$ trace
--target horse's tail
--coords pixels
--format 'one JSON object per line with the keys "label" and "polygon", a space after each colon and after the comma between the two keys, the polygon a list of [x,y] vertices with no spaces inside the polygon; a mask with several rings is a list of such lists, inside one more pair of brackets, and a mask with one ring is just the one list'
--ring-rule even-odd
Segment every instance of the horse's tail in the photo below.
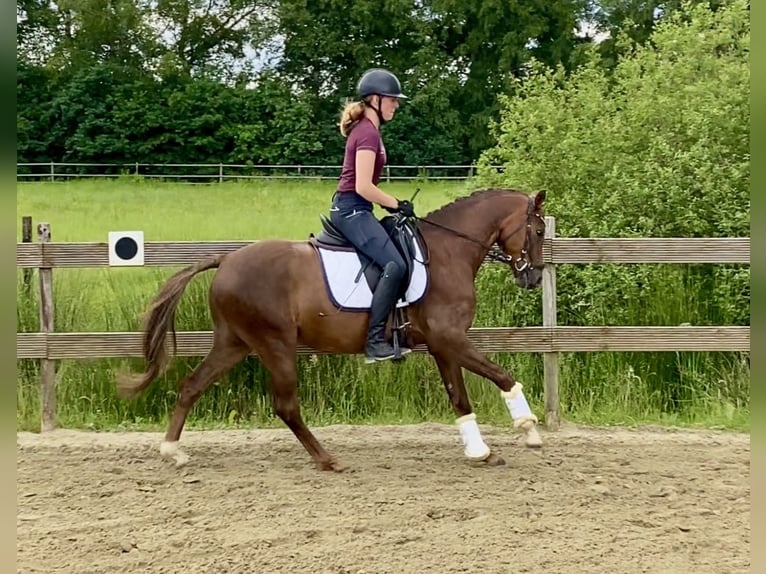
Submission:
{"label": "horse's tail", "polygon": [[165,284],[152,302],[145,320],[143,339],[143,353],[148,366],[142,375],[117,375],[117,392],[123,398],[135,398],[156,378],[164,372],[170,361],[165,344],[168,329],[172,331],[175,354],[176,335],[174,325],[175,310],[188,284],[194,276],[201,272],[220,266],[225,254],[218,254],[202,260],[176,273]]}

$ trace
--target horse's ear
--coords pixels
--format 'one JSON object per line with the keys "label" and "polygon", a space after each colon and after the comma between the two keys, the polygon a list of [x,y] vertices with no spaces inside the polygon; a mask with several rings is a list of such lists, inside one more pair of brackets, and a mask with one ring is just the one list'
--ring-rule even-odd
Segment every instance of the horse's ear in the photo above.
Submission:
{"label": "horse's ear", "polygon": [[541,207],[545,199],[545,193],[546,195],[545,189],[542,189],[535,193],[535,208],[539,210]]}

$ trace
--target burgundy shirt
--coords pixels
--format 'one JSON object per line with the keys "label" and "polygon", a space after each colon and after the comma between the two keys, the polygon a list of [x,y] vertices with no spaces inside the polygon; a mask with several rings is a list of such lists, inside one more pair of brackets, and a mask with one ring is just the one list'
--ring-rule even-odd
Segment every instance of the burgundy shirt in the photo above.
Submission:
{"label": "burgundy shirt", "polygon": [[376,158],[373,172],[372,181],[376,186],[379,182],[383,167],[386,162],[386,151],[379,131],[367,117],[363,117],[352,129],[347,138],[343,165],[337,189],[338,192],[354,192],[356,188],[356,176],[355,163],[357,150],[368,149],[376,152]]}

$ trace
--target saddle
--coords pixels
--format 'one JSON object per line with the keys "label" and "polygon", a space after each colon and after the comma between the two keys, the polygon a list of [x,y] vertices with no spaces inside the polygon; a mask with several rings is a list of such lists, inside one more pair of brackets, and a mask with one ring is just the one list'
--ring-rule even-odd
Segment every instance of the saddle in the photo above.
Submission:
{"label": "saddle", "polygon": [[[402,256],[406,267],[405,276],[399,287],[398,302],[391,311],[391,319],[393,338],[392,344],[397,351],[399,345],[409,341],[407,307],[421,298],[427,285],[427,266],[428,262],[426,246],[419,229],[415,223],[398,214],[382,217],[381,224],[388,234],[393,244]],[[323,265],[327,265],[322,256],[328,252],[342,252],[353,253],[360,266],[352,279],[355,285],[363,278],[371,296],[382,274],[382,268],[370,258],[356,249],[324,214],[320,214],[322,229],[318,234],[309,234],[309,241],[319,254]],[[324,267],[330,297],[337,305],[345,310],[369,310],[362,302],[355,309],[333,299],[329,278]],[[413,290],[412,283],[418,283],[418,288]]]}

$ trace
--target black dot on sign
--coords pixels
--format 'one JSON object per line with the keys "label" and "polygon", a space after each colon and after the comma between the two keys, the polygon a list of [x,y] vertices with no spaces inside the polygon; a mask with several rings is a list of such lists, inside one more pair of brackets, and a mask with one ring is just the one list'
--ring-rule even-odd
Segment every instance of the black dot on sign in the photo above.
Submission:
{"label": "black dot on sign", "polygon": [[121,259],[128,260],[134,257],[138,251],[138,246],[135,240],[129,237],[122,237],[115,244],[115,254]]}

